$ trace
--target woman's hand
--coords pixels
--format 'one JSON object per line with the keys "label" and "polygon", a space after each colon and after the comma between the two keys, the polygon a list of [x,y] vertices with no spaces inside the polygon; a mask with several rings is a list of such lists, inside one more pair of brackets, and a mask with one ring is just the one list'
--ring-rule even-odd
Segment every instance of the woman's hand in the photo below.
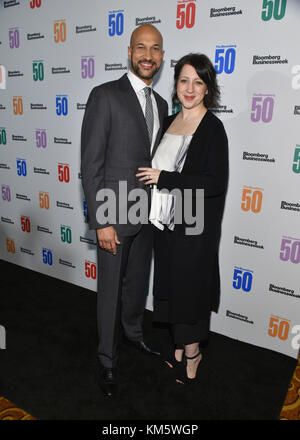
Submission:
{"label": "woman's hand", "polygon": [[161,171],[156,169],[144,167],[141,167],[137,169],[142,172],[136,174],[136,177],[141,177],[137,180],[142,181],[144,181],[144,184],[147,185],[153,184],[157,184],[159,177]]}

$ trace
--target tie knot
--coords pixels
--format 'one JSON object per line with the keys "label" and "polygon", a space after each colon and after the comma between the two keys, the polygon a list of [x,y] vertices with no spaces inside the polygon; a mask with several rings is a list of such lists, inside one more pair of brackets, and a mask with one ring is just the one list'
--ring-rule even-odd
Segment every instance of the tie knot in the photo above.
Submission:
{"label": "tie knot", "polygon": [[150,87],[146,87],[143,89],[146,97],[149,97],[151,94],[151,88]]}

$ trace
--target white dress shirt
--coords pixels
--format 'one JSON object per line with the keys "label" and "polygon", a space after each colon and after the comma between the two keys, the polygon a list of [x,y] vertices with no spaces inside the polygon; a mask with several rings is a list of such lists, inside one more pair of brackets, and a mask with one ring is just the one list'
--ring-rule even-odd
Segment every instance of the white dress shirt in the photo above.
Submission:
{"label": "white dress shirt", "polygon": [[[130,70],[127,74],[129,80],[136,94],[141,106],[144,115],[145,117],[146,100],[145,93],[143,89],[146,87],[152,88],[152,84],[149,86],[132,72]],[[151,98],[152,102],[154,119],[153,132],[151,148],[151,153],[152,151],[160,125],[159,122],[158,110],[156,100],[153,93],[151,93]]]}

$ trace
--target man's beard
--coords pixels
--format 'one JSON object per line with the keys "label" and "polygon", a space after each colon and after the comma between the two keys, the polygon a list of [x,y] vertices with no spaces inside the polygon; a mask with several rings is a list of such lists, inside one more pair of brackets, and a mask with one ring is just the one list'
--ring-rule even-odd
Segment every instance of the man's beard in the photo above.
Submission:
{"label": "man's beard", "polygon": [[[133,63],[131,60],[131,67],[138,77],[142,79],[152,79],[154,75],[158,72],[159,68],[156,63],[143,59],[136,63]],[[156,66],[153,70],[146,75],[141,72],[139,67],[139,63],[148,63],[154,65],[152,66]]]}

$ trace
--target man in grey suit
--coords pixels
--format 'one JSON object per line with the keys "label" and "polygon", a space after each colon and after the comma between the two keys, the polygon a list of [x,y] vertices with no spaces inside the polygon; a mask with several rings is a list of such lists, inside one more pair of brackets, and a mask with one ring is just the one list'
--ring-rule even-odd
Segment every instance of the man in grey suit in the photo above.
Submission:
{"label": "man in grey suit", "polygon": [[[119,332],[121,324],[127,341],[147,354],[160,355],[145,343],[143,336],[142,323],[148,287],[152,250],[152,234],[151,225],[147,223],[148,211],[141,223],[133,224],[124,220],[134,202],[126,200],[120,191],[119,181],[126,188],[125,198],[130,191],[139,188],[150,191],[136,176],[139,167],[151,167],[151,160],[159,142],[163,119],[168,114],[168,105],[151,87],[153,77],[160,67],[164,56],[162,35],[154,26],[147,24],[136,28],[132,34],[128,51],[128,56],[131,62],[130,71],[118,80],[109,82],[96,87],[91,91],[87,104],[82,127],[81,148],[81,168],[83,189],[86,198],[89,228],[96,229],[99,247],[97,247],[98,269],[97,318],[99,340],[98,357],[100,364],[100,384],[104,394],[112,396],[116,391]],[[99,195],[99,190],[113,191],[116,197],[116,219],[107,221],[100,214],[107,200]]]}

